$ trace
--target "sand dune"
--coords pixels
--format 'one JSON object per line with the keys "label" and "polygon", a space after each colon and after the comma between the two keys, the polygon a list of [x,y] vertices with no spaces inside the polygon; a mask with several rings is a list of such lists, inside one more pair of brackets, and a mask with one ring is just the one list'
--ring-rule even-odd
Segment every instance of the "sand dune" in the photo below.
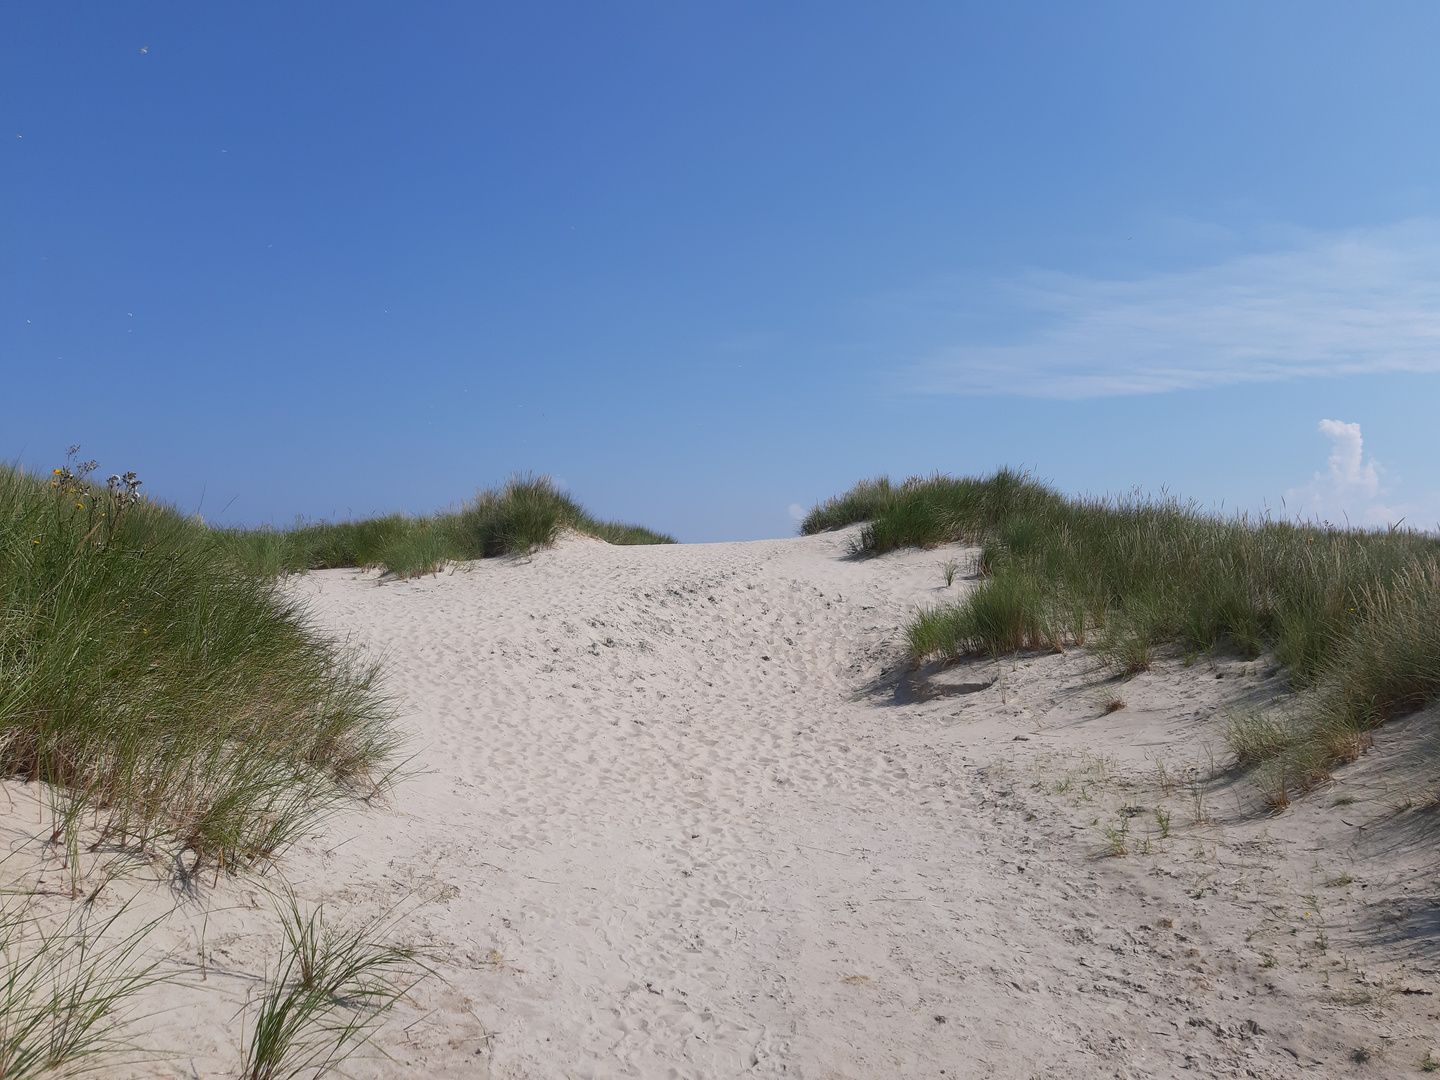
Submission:
{"label": "sand dune", "polygon": [[[411,741],[411,774],[384,805],[350,808],[286,854],[278,869],[304,899],[359,918],[401,905],[399,933],[429,948],[436,970],[348,1070],[358,1075],[505,1078],[632,1077],[1308,1076],[1417,1074],[1440,1011],[1433,853],[1423,817],[1392,814],[1424,719],[1383,731],[1378,749],[1339,777],[1338,793],[1316,793],[1283,816],[1269,816],[1245,782],[1223,773],[1223,710],[1279,692],[1261,665],[1168,662],[1122,685],[1083,652],[913,673],[899,631],[910,610],[967,587],[943,588],[944,550],[850,559],[848,531],[749,544],[614,547],[577,537],[523,560],[488,560],[414,582],[388,582],[347,570],[294,579],[321,627],[385,658]],[[242,1005],[277,950],[276,920],[264,889],[274,876],[224,881],[180,902],[156,937],[179,958],[206,959],[151,995],[141,1041],[176,1053],[142,1075],[234,1076]],[[159,871],[117,880],[101,899],[162,914],[177,898]],[[12,783],[11,848],[35,831],[34,793]],[[1102,703],[1119,694],[1127,707],[1106,715]]]}

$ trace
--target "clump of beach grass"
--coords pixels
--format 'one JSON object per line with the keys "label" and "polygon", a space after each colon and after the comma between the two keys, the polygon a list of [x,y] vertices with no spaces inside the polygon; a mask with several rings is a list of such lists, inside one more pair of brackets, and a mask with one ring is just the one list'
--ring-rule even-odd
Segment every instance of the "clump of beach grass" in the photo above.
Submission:
{"label": "clump of beach grass", "polygon": [[548,477],[515,476],[500,488],[483,491],[461,511],[458,522],[460,541],[474,557],[521,553],[552,544],[567,527],[615,545],[674,544],[674,538],[640,526],[604,521],[593,516]]}
{"label": "clump of beach grass", "polygon": [[102,487],[90,480],[93,464],[72,461],[46,478],[0,466],[0,774],[47,785],[56,820],[54,842],[73,859],[84,831],[89,848],[152,852],[165,848],[192,853],[188,865],[236,868],[273,855],[340,798],[373,792],[396,746],[391,707],[378,688],[378,670],[308,628],[303,607],[234,556],[229,544],[197,520],[141,496],[133,474]]}
{"label": "clump of beach grass", "polygon": [[322,905],[305,915],[293,893],[287,891],[278,909],[284,932],[283,954],[275,971],[269,976],[246,1040],[242,1080],[283,1080],[302,1075],[319,1076],[335,1068],[365,1042],[379,1020],[428,973],[415,948],[387,943],[382,939],[392,928],[380,920],[349,928],[326,924]]}
{"label": "clump of beach grass", "polygon": [[950,558],[942,566],[942,574],[947,588],[952,587],[956,575],[960,569],[960,563],[958,559]]}
{"label": "clump of beach grass", "polygon": [[843,495],[831,498],[815,506],[801,522],[800,531],[804,536],[858,522],[870,521],[879,517],[890,507],[895,491],[888,477],[880,477],[870,480],[862,480]]}
{"label": "clump of beach grass", "polygon": [[301,522],[288,529],[221,530],[225,543],[250,570],[269,576],[339,567],[375,568],[405,579],[435,572],[448,563],[527,552],[553,544],[567,528],[618,545],[675,543],[674,537],[644,527],[596,518],[547,476],[517,475],[498,487],[482,491],[458,509],[416,518],[397,514],[346,522]]}
{"label": "clump of beach grass", "polygon": [[978,568],[984,578],[963,599],[918,613],[906,631],[915,658],[1005,654],[1092,644],[1122,678],[1150,669],[1159,648],[1173,646],[1187,654],[1229,652],[1251,659],[1268,652],[1297,694],[1284,714],[1232,721],[1229,738],[1239,764],[1255,770],[1273,805],[1284,806],[1293,790],[1309,787],[1335,762],[1351,760],[1365,748],[1369,728],[1440,698],[1440,539],[1402,529],[1361,530],[1210,513],[1173,497],[1067,498],[1020,472],[1002,469],[988,478],[929,477],[898,485],[872,479],[816,508],[803,527],[809,532],[870,514],[857,543],[865,554],[965,541],[980,548]]}

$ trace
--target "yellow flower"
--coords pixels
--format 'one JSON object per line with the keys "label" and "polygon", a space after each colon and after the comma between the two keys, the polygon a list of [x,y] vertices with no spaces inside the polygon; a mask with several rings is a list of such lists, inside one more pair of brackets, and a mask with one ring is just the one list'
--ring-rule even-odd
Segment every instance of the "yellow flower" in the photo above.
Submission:
{"label": "yellow flower", "polygon": [[53,474],[58,475],[62,472],[59,468],[53,470]]}

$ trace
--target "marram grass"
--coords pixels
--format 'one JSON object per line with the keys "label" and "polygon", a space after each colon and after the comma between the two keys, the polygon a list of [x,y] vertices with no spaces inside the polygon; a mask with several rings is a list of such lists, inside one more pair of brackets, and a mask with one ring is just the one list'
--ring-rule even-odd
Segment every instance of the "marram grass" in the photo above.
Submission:
{"label": "marram grass", "polygon": [[88,482],[84,468],[41,477],[0,466],[0,769],[7,776],[49,784],[56,822],[54,840],[73,858],[83,831],[90,846],[132,850],[189,849],[193,865],[239,866],[275,853],[336,799],[370,791],[396,745],[390,706],[377,687],[377,671],[308,629],[303,610],[268,578],[234,559],[232,546],[197,521],[141,497],[124,480],[104,488]]}
{"label": "marram grass", "polygon": [[286,890],[279,910],[285,937],[282,959],[268,978],[246,1038],[242,1080],[291,1080],[299,1076],[316,1077],[338,1070],[343,1061],[367,1041],[377,1023],[430,971],[417,948],[385,942],[394,925],[384,918],[350,928],[327,923],[321,906],[304,915],[292,891]]}
{"label": "marram grass", "polygon": [[132,1049],[120,1035],[120,1017],[136,994],[159,980],[156,963],[145,959],[142,946],[158,919],[125,934],[116,927],[127,910],[123,907],[107,918],[86,917],[89,912],[72,910],[56,925],[35,915],[28,896],[16,902],[7,897],[0,905],[0,1076],[10,1080],[81,1075],[96,1072],[102,1059],[117,1065],[116,1053]]}
{"label": "marram grass", "polygon": [[337,523],[302,523],[290,529],[226,530],[221,534],[242,563],[266,576],[337,567],[377,568],[403,578],[435,572],[446,563],[525,552],[554,543],[564,529],[572,529],[618,545],[675,543],[674,538],[643,527],[597,519],[547,477],[515,476],[500,488],[482,491],[458,510],[425,517],[390,516]]}
{"label": "marram grass", "polygon": [[801,526],[806,534],[863,519],[857,547],[867,553],[961,541],[977,545],[980,579],[961,601],[919,612],[906,630],[915,658],[995,655],[1089,644],[1100,649],[1121,675],[1148,669],[1156,649],[1167,646],[1188,655],[1222,650],[1253,658],[1265,653],[1286,671],[1295,695],[1284,715],[1235,721],[1230,738],[1239,764],[1255,768],[1273,802],[1283,806],[1289,789],[1314,783],[1329,765],[1358,755],[1374,725],[1432,702],[1440,693],[1440,539],[1408,530],[1359,530],[1210,514],[1173,498],[1068,499],[1018,472],[1003,469],[987,479],[934,476],[894,485],[884,479],[864,481],[850,492],[816,507]]}
{"label": "marram grass", "polygon": [[139,496],[133,474],[101,487],[89,480],[91,464],[36,477],[7,465],[0,472],[0,772],[49,785],[57,842],[74,869],[82,831],[91,845],[141,850],[164,846],[193,853],[187,864],[233,867],[270,856],[340,798],[373,790],[396,745],[390,708],[379,688],[377,670],[307,628],[303,609],[275,584],[286,573],[336,566],[378,567],[405,577],[433,571],[448,561],[519,552],[553,542],[565,528],[577,529],[616,544],[674,542],[650,529],[598,520],[546,478],[518,477],[453,512],[425,518],[394,516],[281,530],[217,530]]}

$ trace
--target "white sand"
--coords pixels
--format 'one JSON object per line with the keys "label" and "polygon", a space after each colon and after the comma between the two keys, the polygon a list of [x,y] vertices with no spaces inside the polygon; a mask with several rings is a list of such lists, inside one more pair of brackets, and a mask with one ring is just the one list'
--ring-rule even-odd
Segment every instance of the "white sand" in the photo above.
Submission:
{"label": "white sand", "polygon": [[[184,962],[207,958],[149,996],[141,1041],[175,1055],[141,1075],[235,1076],[244,1002],[277,952],[277,923],[264,889],[284,876],[304,899],[352,919],[403,905],[399,936],[431,948],[437,974],[388,1020],[373,1049],[347,1066],[354,1075],[450,1077],[1005,1077],[1417,1075],[1440,1013],[1434,824],[1418,811],[1390,816],[1432,716],[1386,730],[1376,751],[1281,816],[1268,815],[1247,782],[1223,776],[1223,707],[1268,696],[1274,684],[1252,665],[1166,662],[1130,683],[1113,683],[1086,652],[907,675],[900,629],[913,606],[947,597],[939,567],[954,550],[847,559],[851,530],[810,538],[743,544],[618,548],[575,537],[528,560],[490,560],[418,582],[377,584],[375,575],[333,570],[296,580],[321,626],[387,657],[416,769],[385,805],[346,810],[288,853],[266,879],[235,878],[187,899],[171,892],[161,867],[108,885],[98,907],[135,895],[135,912],[171,913],[154,942]],[[39,829],[34,790],[7,783],[11,848]],[[1104,829],[1128,821],[1126,858],[1107,857]],[[1172,835],[1162,839],[1154,807],[1169,807]],[[1129,707],[1105,716],[1100,703],[1118,693]],[[1189,781],[1207,794],[1201,825]]]}

